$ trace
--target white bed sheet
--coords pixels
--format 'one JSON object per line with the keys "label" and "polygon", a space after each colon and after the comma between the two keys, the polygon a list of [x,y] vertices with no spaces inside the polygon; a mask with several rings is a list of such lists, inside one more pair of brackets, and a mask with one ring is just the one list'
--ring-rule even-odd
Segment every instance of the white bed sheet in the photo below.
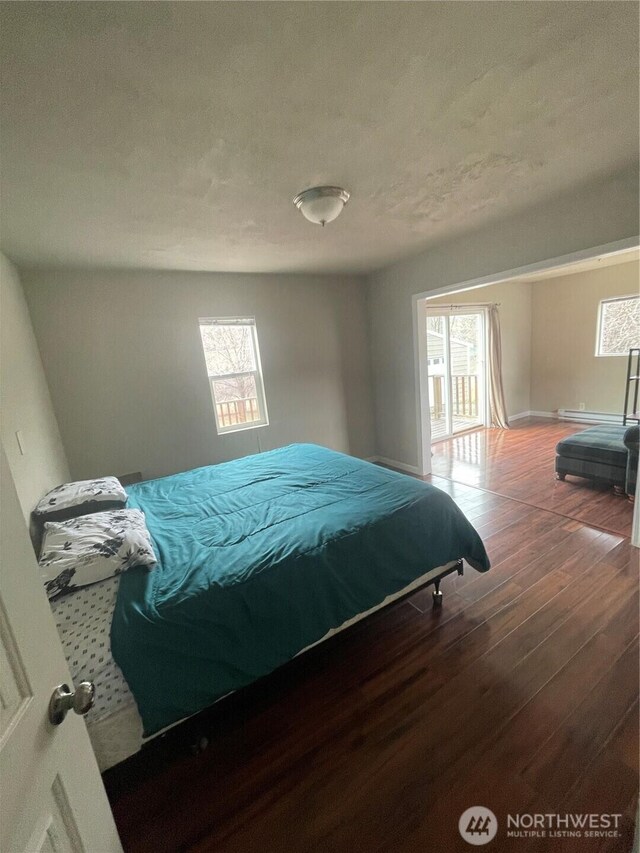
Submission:
{"label": "white bed sheet", "polygon": [[[118,589],[119,578],[115,577],[80,589],[51,602],[53,613],[74,683],[84,680],[92,680],[96,689],[96,703],[85,719],[100,770],[105,770],[139,751],[143,743],[143,727],[134,698],[120,669],[112,658],[110,643],[110,627]],[[380,604],[356,616],[330,631],[318,641],[302,650],[299,654],[347,628],[381,608],[424,584],[439,574],[455,565],[455,561],[426,573],[398,592],[385,598]]]}
{"label": "white bed sheet", "polygon": [[114,577],[82,588],[51,602],[55,621],[74,682],[85,680],[93,681],[96,688],[95,705],[86,717],[88,724],[101,720],[134,701],[123,674],[113,659],[110,643],[110,628],[118,589],[119,577]]}

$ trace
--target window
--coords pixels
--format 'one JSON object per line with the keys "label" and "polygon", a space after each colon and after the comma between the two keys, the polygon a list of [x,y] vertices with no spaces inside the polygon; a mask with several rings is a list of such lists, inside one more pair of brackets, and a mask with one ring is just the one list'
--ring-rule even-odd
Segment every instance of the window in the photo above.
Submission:
{"label": "window", "polygon": [[212,396],[218,434],[267,425],[268,421],[255,318],[200,318],[199,323],[206,364]]}
{"label": "window", "polygon": [[596,351],[596,356],[627,356],[630,348],[640,346],[640,296],[627,296],[601,300],[599,306]]}

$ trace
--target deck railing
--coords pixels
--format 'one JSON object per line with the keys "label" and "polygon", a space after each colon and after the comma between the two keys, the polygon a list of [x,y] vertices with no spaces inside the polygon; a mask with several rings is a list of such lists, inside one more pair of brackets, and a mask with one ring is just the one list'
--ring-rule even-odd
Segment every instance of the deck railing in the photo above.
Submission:
{"label": "deck railing", "polygon": [[[451,379],[451,401],[452,413],[454,417],[478,418],[478,377],[474,375],[454,375]],[[444,417],[445,377],[440,375],[430,376],[431,406],[431,417],[437,419]]]}
{"label": "deck railing", "polygon": [[260,415],[257,397],[248,398],[218,403],[216,405],[218,422],[221,427],[232,426],[242,423],[250,423],[260,419]]}

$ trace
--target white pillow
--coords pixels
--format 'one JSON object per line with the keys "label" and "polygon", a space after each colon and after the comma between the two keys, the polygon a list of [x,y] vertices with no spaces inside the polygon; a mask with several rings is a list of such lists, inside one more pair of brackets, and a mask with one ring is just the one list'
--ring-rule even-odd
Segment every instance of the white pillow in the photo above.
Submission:
{"label": "white pillow", "polygon": [[84,516],[62,522],[46,522],[42,549],[39,561],[42,580],[49,598],[116,575],[134,566],[153,566],[157,561],[142,511],[135,509],[121,509]]}
{"label": "white pillow", "polygon": [[33,512],[36,516],[43,517],[66,513],[71,510],[78,514],[83,514],[86,506],[94,504],[122,505],[126,504],[127,494],[119,481],[113,476],[98,479],[79,481],[63,484],[51,490],[39,501]]}

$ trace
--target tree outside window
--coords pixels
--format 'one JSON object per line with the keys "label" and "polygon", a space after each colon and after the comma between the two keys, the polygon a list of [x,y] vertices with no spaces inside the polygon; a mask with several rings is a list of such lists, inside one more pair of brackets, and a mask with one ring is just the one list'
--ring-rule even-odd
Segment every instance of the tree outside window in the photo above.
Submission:
{"label": "tree outside window", "polygon": [[596,356],[627,356],[630,348],[640,347],[640,296],[628,296],[602,300],[600,304]]}

